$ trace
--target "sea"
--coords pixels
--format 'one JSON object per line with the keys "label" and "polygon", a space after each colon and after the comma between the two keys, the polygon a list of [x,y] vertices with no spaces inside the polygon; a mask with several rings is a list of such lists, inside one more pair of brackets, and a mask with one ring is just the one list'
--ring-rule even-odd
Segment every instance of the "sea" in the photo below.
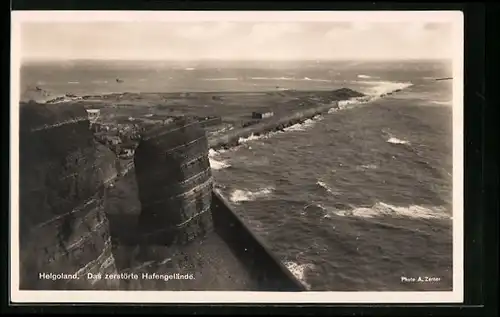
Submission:
{"label": "sea", "polygon": [[[452,77],[452,62],[448,60],[370,61],[205,61],[189,62],[167,61],[99,61],[84,60],[67,62],[27,62],[21,68],[21,92],[38,87],[53,96],[66,94],[89,95],[121,92],[266,91],[281,89],[314,90],[330,90],[346,87],[371,95],[370,102],[346,102],[342,107],[290,127],[280,132],[240,139],[240,145],[228,150],[211,150],[209,156],[217,188],[232,204],[236,212],[289,269],[299,279],[312,291],[449,291],[453,289],[452,232],[452,80],[435,81],[435,78]],[[414,277],[418,282],[407,282]]]}

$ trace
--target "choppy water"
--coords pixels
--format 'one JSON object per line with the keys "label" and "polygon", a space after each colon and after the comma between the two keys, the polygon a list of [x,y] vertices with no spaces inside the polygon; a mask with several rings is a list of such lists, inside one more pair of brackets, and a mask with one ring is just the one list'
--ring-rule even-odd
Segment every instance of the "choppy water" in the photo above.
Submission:
{"label": "choppy water", "polygon": [[[87,62],[87,64],[37,65],[23,68],[23,87],[37,85],[55,93],[85,94],[124,91],[269,90],[277,87],[300,89],[331,89],[346,87],[377,95],[399,88],[406,88],[399,93],[361,105],[356,104],[291,127],[284,132],[242,140],[239,147],[226,151],[210,153],[213,172],[220,189],[252,229],[257,232],[290,269],[313,290],[450,290],[452,286],[452,229],[451,225],[452,149],[452,132],[451,81],[435,81],[431,78],[450,76],[450,65],[441,62],[371,63],[364,62],[276,64],[257,65],[209,64],[128,66],[118,63],[104,67]],[[400,283],[402,277],[439,277],[442,281],[431,283]],[[125,81],[116,84],[116,76]]]}

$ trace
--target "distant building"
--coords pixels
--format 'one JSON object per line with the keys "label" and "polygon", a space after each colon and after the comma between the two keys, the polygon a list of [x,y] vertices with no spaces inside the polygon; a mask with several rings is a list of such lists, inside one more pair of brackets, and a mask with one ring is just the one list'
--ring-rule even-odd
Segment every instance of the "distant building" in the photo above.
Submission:
{"label": "distant building", "polygon": [[100,115],[100,109],[86,109],[90,123],[92,124],[96,123],[96,122]]}
{"label": "distant building", "polygon": [[134,155],[134,149],[128,148],[121,148],[119,153],[119,157],[123,159],[132,158]]}
{"label": "distant building", "polygon": [[253,112],[252,114],[252,118],[257,119],[262,119],[271,117],[275,114],[274,113],[270,111],[268,112]]}
{"label": "distant building", "polygon": [[121,138],[118,136],[113,136],[107,135],[105,138],[108,143],[108,144],[115,145],[121,144]]}

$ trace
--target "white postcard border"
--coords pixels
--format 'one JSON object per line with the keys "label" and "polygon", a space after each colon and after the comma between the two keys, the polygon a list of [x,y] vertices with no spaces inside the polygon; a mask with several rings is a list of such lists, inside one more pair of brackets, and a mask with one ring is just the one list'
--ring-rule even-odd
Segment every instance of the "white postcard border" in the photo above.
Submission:
{"label": "white postcard border", "polygon": [[[456,303],[463,302],[464,271],[463,228],[463,158],[464,154],[463,141],[463,124],[464,28],[463,13],[458,11],[280,11],[125,11],[13,11],[11,23],[11,134],[10,157],[11,162],[10,211],[11,240],[10,247],[10,298],[13,303],[209,303],[407,303]],[[163,291],[19,291],[19,202],[18,180],[19,176],[19,145],[18,134],[19,130],[20,38],[20,29],[22,22],[80,22],[113,21],[163,21],[167,22],[196,21],[280,22],[289,21],[325,21],[402,22],[448,22],[453,24],[454,53],[453,64],[453,284],[453,291],[447,292],[267,292]]]}

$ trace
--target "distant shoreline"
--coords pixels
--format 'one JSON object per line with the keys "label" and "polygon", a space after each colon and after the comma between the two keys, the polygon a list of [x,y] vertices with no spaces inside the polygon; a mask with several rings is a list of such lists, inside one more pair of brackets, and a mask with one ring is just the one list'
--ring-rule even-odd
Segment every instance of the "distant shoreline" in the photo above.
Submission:
{"label": "distant shoreline", "polygon": [[393,59],[395,58],[387,59],[334,59],[275,59],[235,59],[231,60],[225,59],[208,58],[204,59],[188,59],[184,60],[176,59],[86,59],[82,58],[68,59],[49,59],[25,58],[20,61],[21,67],[30,64],[77,63],[159,63],[186,64],[214,62],[219,63],[290,63],[303,62],[307,63],[319,61],[321,63],[333,63],[366,62],[371,63],[375,62],[388,63],[415,62],[451,62],[453,58],[436,58]]}
{"label": "distant shoreline", "polygon": [[[27,102],[32,101],[45,104],[52,104],[79,101],[100,102],[98,101],[106,102],[115,101],[119,102],[124,101],[128,98],[137,99],[147,99],[151,97],[162,98],[190,98],[212,96],[219,97],[223,97],[228,95],[233,96],[247,96],[270,95],[280,94],[297,97],[297,98],[309,96],[322,96],[326,94],[331,94],[339,91],[346,90],[354,91],[353,89],[345,88],[330,90],[306,90],[284,89],[249,91],[214,91],[160,92],[115,92],[100,94],[92,94],[78,95],[71,93],[52,95],[46,90],[36,91],[34,89],[24,93],[21,95],[20,102]],[[29,98],[30,91],[42,96],[47,98]],[[362,93],[355,91],[356,93],[363,95]]]}

